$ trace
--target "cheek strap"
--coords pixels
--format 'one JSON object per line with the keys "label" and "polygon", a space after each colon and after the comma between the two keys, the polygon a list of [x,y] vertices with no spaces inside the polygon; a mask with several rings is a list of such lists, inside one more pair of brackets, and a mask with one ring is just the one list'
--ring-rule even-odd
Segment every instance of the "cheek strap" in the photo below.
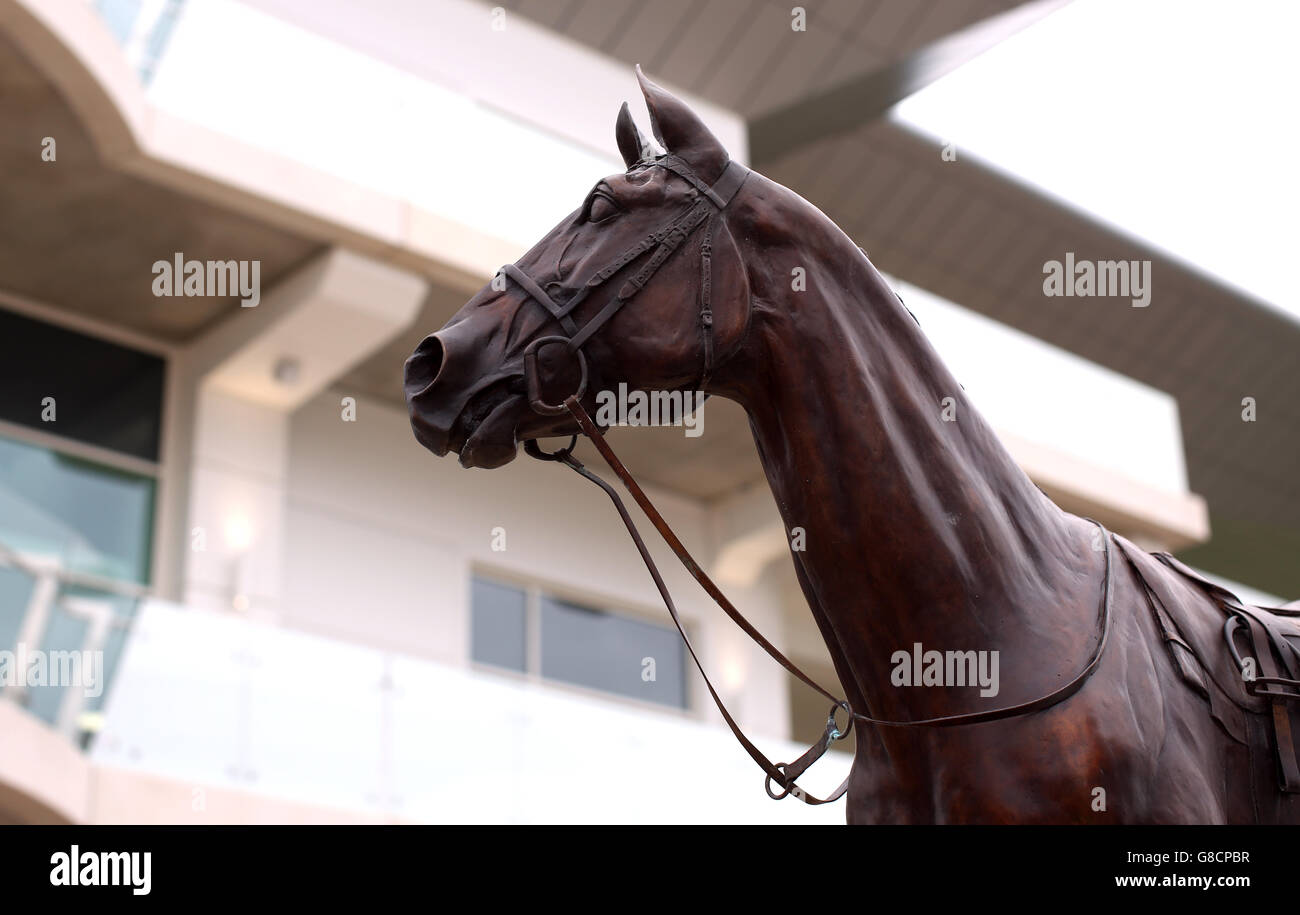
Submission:
{"label": "cheek strap", "polygon": [[703,350],[703,368],[699,385],[700,391],[706,387],[713,371],[714,362],[713,315],[711,308],[711,297],[712,273],[711,269],[712,251],[712,241],[716,217],[706,225],[701,249],[700,319]]}

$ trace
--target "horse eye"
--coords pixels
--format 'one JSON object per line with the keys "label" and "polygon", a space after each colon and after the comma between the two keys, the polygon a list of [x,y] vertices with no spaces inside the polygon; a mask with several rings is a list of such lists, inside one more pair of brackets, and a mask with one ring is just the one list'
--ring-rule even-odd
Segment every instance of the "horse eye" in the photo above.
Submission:
{"label": "horse eye", "polygon": [[588,211],[588,222],[595,224],[602,223],[618,215],[622,211],[614,202],[604,195],[598,194],[592,198]]}

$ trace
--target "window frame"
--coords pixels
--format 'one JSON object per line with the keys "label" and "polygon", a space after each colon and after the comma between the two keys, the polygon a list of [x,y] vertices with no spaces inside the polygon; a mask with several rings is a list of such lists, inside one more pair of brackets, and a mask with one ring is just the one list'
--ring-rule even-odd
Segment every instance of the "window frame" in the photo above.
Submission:
{"label": "window frame", "polygon": [[82,442],[56,433],[0,419],[0,436],[25,444],[109,468],[151,478],[154,484],[149,551],[149,573],[145,582],[129,584],[143,589],[145,597],[157,596],[161,571],[170,556],[163,543],[167,506],[166,501],[176,484],[176,467],[170,456],[169,442],[179,420],[174,414],[178,368],[177,349],[173,345],[84,316],[71,313],[0,290],[0,309],[65,330],[85,335],[115,345],[133,349],[161,360],[163,364],[162,396],[159,406],[159,457],[154,461]]}
{"label": "window frame", "polygon": [[[697,694],[697,686],[689,673],[693,668],[690,655],[670,619],[664,626],[663,613],[656,613],[643,606],[524,576],[497,567],[471,564],[465,612],[466,628],[466,657],[470,669],[583,696],[592,697],[638,709],[649,710],[694,720],[702,720],[703,716]],[[541,617],[543,596],[632,621],[659,627],[670,633],[677,639],[682,658],[684,706],[675,706],[548,677],[542,675]],[[520,671],[477,660],[473,655],[472,635],[473,619],[472,582],[475,578],[524,592],[525,669]],[[688,636],[698,646],[695,628],[688,620],[682,620]]]}

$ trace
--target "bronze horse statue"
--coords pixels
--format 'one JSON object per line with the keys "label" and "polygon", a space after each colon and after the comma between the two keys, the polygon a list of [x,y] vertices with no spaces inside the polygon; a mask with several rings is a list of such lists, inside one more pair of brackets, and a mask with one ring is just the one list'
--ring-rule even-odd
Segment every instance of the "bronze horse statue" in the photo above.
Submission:
{"label": "bronze horse statue", "polygon": [[[521,441],[533,455],[562,461],[604,486],[633,530],[614,492],[572,457],[572,446],[547,455],[537,438],[587,434],[709,593],[794,674],[800,672],[740,618],[685,551],[613,454],[589,414],[597,384],[647,391],[699,390],[738,402],[748,414],[758,452],[785,525],[807,531],[803,549],[791,552],[795,571],[846,695],[835,703],[824,739],[794,764],[771,764],[722,713],[767,775],[769,793],[818,803],[794,782],[828,744],[857,724],[855,756],[844,792],[851,823],[1300,823],[1294,706],[1300,694],[1300,630],[1293,610],[1249,608],[1165,554],[1152,555],[1053,504],[1017,466],[931,347],[918,324],[857,245],[820,211],[796,193],[738,165],[688,106],[637,72],[661,153],[643,139],[624,105],[615,128],[627,171],[601,180],[581,206],[421,343],[405,366],[405,389],[415,437],[438,456],[454,450],[465,467],[496,468],[514,459]],[[975,687],[903,688],[894,684],[891,657],[917,644],[942,652],[997,651],[1002,695],[994,709]],[[649,564],[675,619],[670,596]],[[790,282],[798,267],[807,286]]]}

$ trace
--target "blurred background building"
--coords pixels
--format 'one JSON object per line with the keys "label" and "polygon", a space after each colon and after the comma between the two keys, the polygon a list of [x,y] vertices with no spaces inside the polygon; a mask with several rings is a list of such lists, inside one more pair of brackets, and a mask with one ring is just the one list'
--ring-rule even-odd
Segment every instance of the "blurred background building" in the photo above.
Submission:
{"label": "blurred background building", "polygon": [[[1083,2],[815,0],[797,8],[767,0],[519,0],[500,6],[468,0],[0,0],[0,651],[102,652],[103,689],[9,681],[0,692],[0,822],[839,822],[843,810],[770,803],[753,766],[720,725],[608,503],[572,476],[526,459],[487,474],[434,458],[413,441],[401,395],[401,363],[417,342],[576,205],[596,178],[619,171],[613,118],[624,99],[642,113],[632,63],[692,101],[735,156],[809,198],[866,248],[1030,476],[1061,504],[1152,548],[1170,549],[1259,602],[1300,594],[1300,503],[1294,471],[1300,429],[1295,292],[1277,276],[1295,232],[1269,213],[1295,213],[1275,179],[1293,146],[1277,136],[1277,87],[1241,60],[1213,71],[1218,94],[1198,92],[1153,34],[1194,55],[1214,35],[1257,29],[1284,6]],[[612,440],[687,542],[753,621],[821,680],[835,677],[795,581],[783,531],[740,409],[711,400],[700,439],[678,428],[616,429]],[[821,731],[826,709],[745,641],[656,543],[652,546],[728,702],[773,758],[789,759]],[[1151,303],[1044,296],[1043,265],[1065,257],[1151,261]],[[156,297],[154,262],[258,262],[261,301],[243,308],[238,293]],[[813,791],[839,782],[849,757],[836,753],[808,778]]]}

